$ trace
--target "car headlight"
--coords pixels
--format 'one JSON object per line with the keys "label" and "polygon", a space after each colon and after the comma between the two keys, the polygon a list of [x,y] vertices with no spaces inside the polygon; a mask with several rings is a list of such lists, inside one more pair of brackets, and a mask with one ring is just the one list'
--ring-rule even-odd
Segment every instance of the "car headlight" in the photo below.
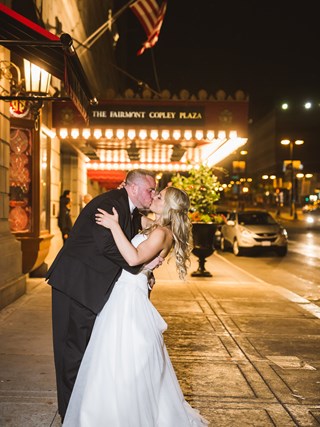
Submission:
{"label": "car headlight", "polygon": [[314,218],[312,216],[308,216],[306,219],[306,222],[309,224],[313,224],[314,222]]}
{"label": "car headlight", "polygon": [[242,236],[242,237],[246,238],[250,238],[252,235],[252,233],[245,228],[244,227],[240,227],[240,229],[239,229]]}
{"label": "car headlight", "polygon": [[288,238],[288,234],[286,229],[281,229],[280,232],[281,236],[282,235],[286,238]]}

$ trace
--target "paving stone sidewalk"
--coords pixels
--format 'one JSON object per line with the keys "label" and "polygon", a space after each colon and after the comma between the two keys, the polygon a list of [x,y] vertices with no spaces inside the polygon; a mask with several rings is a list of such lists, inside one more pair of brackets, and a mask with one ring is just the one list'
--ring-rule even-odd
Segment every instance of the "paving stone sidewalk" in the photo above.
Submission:
{"label": "paving stone sidewalk", "polygon": [[[258,280],[240,270],[215,253],[207,260],[206,268],[213,274],[213,278],[193,278],[189,276],[186,282],[178,281],[173,262],[166,263],[156,271],[157,282],[150,298],[168,324],[168,329],[165,333],[165,341],[180,383],[187,400],[210,421],[210,426],[225,427],[253,427],[320,426],[320,311],[309,302],[283,289]],[[29,279],[27,294],[0,312],[1,353],[0,360],[0,427],[38,427],[61,426],[56,412],[55,384],[51,338],[50,287],[41,279]],[[197,268],[196,259],[192,259],[191,272]]]}

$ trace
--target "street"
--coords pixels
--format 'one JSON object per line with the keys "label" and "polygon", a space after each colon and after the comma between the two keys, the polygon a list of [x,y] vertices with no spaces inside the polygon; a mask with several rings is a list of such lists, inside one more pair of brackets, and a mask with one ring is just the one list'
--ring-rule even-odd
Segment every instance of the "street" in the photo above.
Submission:
{"label": "street", "polygon": [[281,220],[287,230],[289,239],[288,248],[288,254],[284,257],[279,257],[272,252],[260,254],[253,254],[249,256],[237,257],[230,252],[222,252],[218,249],[217,253],[233,264],[260,279],[274,285],[283,287],[320,306],[320,234],[319,228],[312,229],[308,229],[302,221],[296,222]]}

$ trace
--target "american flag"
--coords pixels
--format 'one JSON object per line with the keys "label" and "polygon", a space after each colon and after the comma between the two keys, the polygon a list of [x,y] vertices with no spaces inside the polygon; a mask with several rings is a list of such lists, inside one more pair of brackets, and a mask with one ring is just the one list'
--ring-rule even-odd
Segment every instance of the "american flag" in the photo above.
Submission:
{"label": "american flag", "polygon": [[158,40],[159,35],[160,31],[166,11],[167,5],[167,0],[163,0],[163,1],[160,7],[156,0],[136,0],[130,7],[137,17],[142,25],[145,31],[147,36],[147,40],[143,44],[141,48],[137,53],[137,55],[141,55],[146,48],[151,48],[155,45]]}

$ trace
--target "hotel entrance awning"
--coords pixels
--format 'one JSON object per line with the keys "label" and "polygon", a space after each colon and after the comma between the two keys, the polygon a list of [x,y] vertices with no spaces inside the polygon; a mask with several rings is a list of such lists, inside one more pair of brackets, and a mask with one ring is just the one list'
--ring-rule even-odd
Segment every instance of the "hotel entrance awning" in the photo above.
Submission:
{"label": "hotel entrance awning", "polygon": [[88,121],[88,113],[90,105],[95,104],[96,100],[91,92],[88,81],[81,64],[72,44],[72,38],[67,34],[63,34],[60,38],[33,22],[0,3],[0,44],[4,46],[13,52],[39,66],[51,74],[64,82],[67,93],[87,123]]}
{"label": "hotel entrance awning", "polygon": [[219,101],[215,100],[200,101],[164,100],[158,99],[150,100],[117,98],[117,99],[100,100],[99,105],[91,108],[89,125],[84,126],[81,119],[72,106],[67,103],[54,103],[52,110],[52,124],[63,146],[70,147],[76,152],[86,156],[88,178],[100,182],[101,186],[113,185],[114,176],[133,168],[149,169],[163,173],[187,172],[194,164],[206,164],[211,167],[220,165],[223,160],[247,143],[248,110],[248,102],[244,99]]}

